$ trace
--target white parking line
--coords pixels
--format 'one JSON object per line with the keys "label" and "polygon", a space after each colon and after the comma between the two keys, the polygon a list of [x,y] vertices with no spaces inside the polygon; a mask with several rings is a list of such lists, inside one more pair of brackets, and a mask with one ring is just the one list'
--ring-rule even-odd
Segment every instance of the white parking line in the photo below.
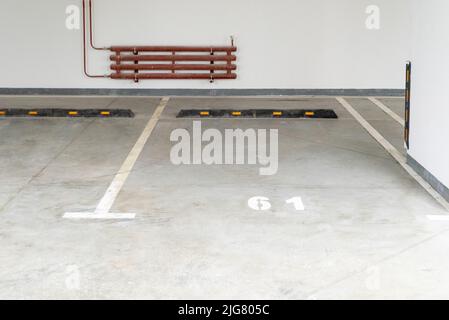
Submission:
{"label": "white parking line", "polygon": [[152,133],[169,101],[169,98],[163,98],[131,151],[110,185],[97,207],[93,213],[81,213],[79,212],[65,213],[63,218],[70,219],[100,219],[104,220],[119,219],[134,219],[136,215],[131,213],[109,213],[116,199],[134,166],[145,145]]}
{"label": "white parking line", "polygon": [[368,99],[382,110],[387,114],[404,127],[405,125],[405,120],[403,119],[389,108],[380,101],[377,99],[372,97],[368,97]]}
{"label": "white parking line", "polygon": [[439,193],[434,190],[430,184],[429,184],[408,165],[405,157],[391,144],[387,140],[367,121],[343,98],[339,97],[336,98],[341,105],[359,122],[378,143],[382,145],[387,152],[419,183],[432,197],[436,200],[449,212],[449,204]]}

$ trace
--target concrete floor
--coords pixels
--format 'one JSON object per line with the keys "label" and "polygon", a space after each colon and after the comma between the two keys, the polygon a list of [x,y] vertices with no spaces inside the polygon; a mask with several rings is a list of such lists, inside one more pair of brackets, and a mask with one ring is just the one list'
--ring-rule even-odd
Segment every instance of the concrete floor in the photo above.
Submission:
{"label": "concrete floor", "polygon": [[[135,119],[0,119],[0,298],[99,299],[103,298],[196,299],[380,299],[449,298],[449,223],[427,221],[426,214],[447,214],[332,97],[266,98],[172,98],[113,207],[113,212],[136,212],[138,218],[133,221],[72,221],[61,218],[65,212],[93,211],[160,101],[156,98],[0,97],[0,106],[29,107],[90,107],[130,108],[136,112]],[[169,135],[174,128],[191,128],[192,120],[174,118],[180,108],[333,108],[341,117],[337,120],[204,120],[202,126],[218,128],[279,128],[279,174],[272,176],[259,176],[257,166],[175,166],[171,164]],[[404,152],[400,125],[365,98],[348,98],[348,102],[396,147]],[[249,208],[246,201],[253,196],[267,196],[274,205],[270,211],[258,212]],[[380,100],[402,117],[403,99],[386,98]],[[306,210],[300,213],[284,202],[294,196],[302,196]]]}

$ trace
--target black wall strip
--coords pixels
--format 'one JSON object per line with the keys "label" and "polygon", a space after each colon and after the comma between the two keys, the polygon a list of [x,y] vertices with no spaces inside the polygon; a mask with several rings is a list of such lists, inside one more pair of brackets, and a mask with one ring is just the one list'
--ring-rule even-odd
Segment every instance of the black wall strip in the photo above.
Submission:
{"label": "black wall strip", "polygon": [[408,150],[410,147],[410,111],[411,89],[411,71],[412,67],[411,62],[408,62],[406,68],[406,84],[405,105],[405,122],[404,137],[405,143]]}

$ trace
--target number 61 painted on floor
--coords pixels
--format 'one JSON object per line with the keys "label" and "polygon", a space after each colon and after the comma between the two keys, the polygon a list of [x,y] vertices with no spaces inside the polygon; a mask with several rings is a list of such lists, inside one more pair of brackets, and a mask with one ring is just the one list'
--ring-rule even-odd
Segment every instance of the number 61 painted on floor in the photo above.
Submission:
{"label": "number 61 painted on floor", "polygon": [[[253,197],[248,200],[248,206],[252,209],[258,211],[266,211],[271,209],[272,207],[271,202],[270,204],[270,199],[266,197],[262,197],[258,196],[259,197]],[[292,204],[297,211],[304,211],[305,209],[303,202],[301,197],[294,197],[285,201],[288,204]]]}

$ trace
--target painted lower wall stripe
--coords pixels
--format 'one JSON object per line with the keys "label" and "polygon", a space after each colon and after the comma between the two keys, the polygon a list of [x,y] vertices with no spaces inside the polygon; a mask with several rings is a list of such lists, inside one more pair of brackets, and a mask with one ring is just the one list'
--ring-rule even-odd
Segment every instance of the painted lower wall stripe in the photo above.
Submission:
{"label": "painted lower wall stripe", "polygon": [[116,199],[124,185],[144,147],[156,126],[163,112],[169,101],[169,98],[163,98],[156,110],[141,134],[139,138],[113,180],[97,207],[94,213],[66,213],[63,218],[72,219],[100,219],[104,220],[113,219],[134,219],[136,215],[131,213],[109,213]]}
{"label": "painted lower wall stripe", "polygon": [[389,108],[387,106],[377,99],[372,97],[367,98],[382,110],[391,117],[402,126],[404,127],[405,125],[405,120],[403,119]]}
{"label": "painted lower wall stripe", "polygon": [[386,139],[367,121],[343,98],[339,97],[338,96],[337,100],[364,128],[378,143],[382,145],[385,150],[417,181],[432,197],[436,200],[449,212],[449,204],[438,192],[433,189],[429,183],[428,183],[408,165],[405,157],[390,143]]}

